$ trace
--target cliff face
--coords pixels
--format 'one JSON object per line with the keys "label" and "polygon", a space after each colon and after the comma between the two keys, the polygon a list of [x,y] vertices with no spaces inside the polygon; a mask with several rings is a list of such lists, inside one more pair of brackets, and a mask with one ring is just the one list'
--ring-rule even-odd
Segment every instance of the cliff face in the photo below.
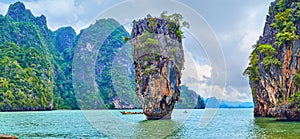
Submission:
{"label": "cliff face", "polygon": [[[47,21],[45,16],[35,17],[28,8],[27,10],[22,2],[17,2],[14,4],[10,5],[6,16],[0,15],[0,107],[0,111],[36,110],[69,109],[122,108],[141,108],[135,93],[135,84],[133,72],[133,52],[130,44],[124,42],[123,37],[130,37],[130,34],[116,21],[112,19],[105,19],[99,20],[94,24],[82,30],[78,36],[72,27],[62,27],[55,31],[51,31],[47,26]],[[160,116],[167,113],[172,110],[175,100],[179,99],[179,88],[181,71],[183,64],[183,52],[181,44],[181,40],[182,36],[178,32],[179,26],[162,19],[150,18],[137,22],[131,36],[136,43],[134,44],[144,47],[134,47],[136,65],[144,68],[136,72],[139,73],[139,87],[144,88],[149,85],[148,90],[157,97],[154,105],[149,97],[139,98],[147,103],[146,107],[153,111],[163,111],[163,114],[156,114]],[[183,107],[188,107],[192,108],[197,96],[192,94],[186,97],[189,93],[183,96]],[[160,109],[160,103],[165,105],[164,111]],[[79,72],[72,73],[77,67]],[[74,78],[80,79],[74,82]],[[160,84],[165,87],[159,88]],[[184,93],[186,89],[182,87]]]}
{"label": "cliff face", "polygon": [[295,1],[289,0],[276,0],[270,4],[269,15],[267,15],[266,21],[263,34],[258,40],[256,45],[253,46],[254,49],[250,56],[250,62],[245,72],[250,78],[249,82],[252,90],[254,105],[255,103],[254,114],[256,116],[267,116],[276,117],[277,120],[300,120],[300,116],[299,105],[300,95],[299,91],[300,87],[299,73],[300,63],[300,43],[299,39],[300,29],[300,1],[296,0]]}
{"label": "cliff face", "polygon": [[76,42],[76,38],[77,38],[75,30],[71,27],[63,27],[53,32],[53,41],[55,48],[52,49],[51,52],[55,59],[54,73],[54,84],[55,104],[55,108],[64,109],[79,109],[75,96],[73,87],[72,76],[72,66],[73,58]]}
{"label": "cliff face", "polygon": [[134,93],[134,79],[130,75],[132,72],[131,65],[132,67],[131,47],[129,44],[125,44],[123,38],[129,35],[123,26],[113,19],[101,19],[80,32],[77,39],[76,51],[74,56],[73,65],[73,75],[76,97],[81,109],[116,108],[134,108],[139,106],[138,101]]}
{"label": "cliff face", "polygon": [[184,54],[180,36],[175,32],[179,30],[179,26],[173,23],[163,19],[148,17],[138,21],[134,21],[133,28],[131,34],[131,41],[133,49],[133,55],[135,71],[136,93],[142,106],[144,113],[148,119],[170,119],[173,108],[176,101],[180,100],[180,90],[179,86],[181,82],[181,77],[184,60]]}
{"label": "cliff face", "polygon": [[[62,27],[55,31],[48,30],[46,17],[42,15],[38,17],[34,16],[28,8],[27,10],[22,2],[17,2],[9,6],[6,16],[0,15],[0,111],[39,110],[64,109],[79,109],[79,104],[83,104],[80,108],[84,109],[95,108],[129,108],[140,107],[134,91],[134,78],[133,76],[131,46],[128,44],[124,44],[123,37],[129,37],[129,33],[116,21],[112,19],[100,20],[86,29],[82,30],[78,37],[72,27]],[[77,67],[73,65],[74,61],[82,63],[78,66],[82,72],[77,77],[82,77],[79,82],[73,82],[73,69]],[[74,59],[75,51],[78,47],[83,49],[76,55],[75,61]],[[75,89],[79,90],[78,88],[82,89],[79,95],[75,94]],[[93,90],[88,87],[94,87],[99,90]],[[103,44],[98,43],[102,40]],[[94,82],[90,83],[91,78]],[[93,57],[94,61],[89,58]],[[97,98],[96,102],[93,98]]]}
{"label": "cliff face", "polygon": [[7,14],[4,16],[0,15],[0,58],[1,62],[0,67],[0,111],[7,111],[30,110],[48,110],[54,108],[54,98],[53,89],[54,85],[53,78],[54,73],[53,70],[54,64],[49,49],[53,46],[51,42],[52,36],[46,25],[46,20],[44,16],[34,17],[30,11],[31,10],[25,9],[24,3],[18,2],[17,3],[10,5]]}

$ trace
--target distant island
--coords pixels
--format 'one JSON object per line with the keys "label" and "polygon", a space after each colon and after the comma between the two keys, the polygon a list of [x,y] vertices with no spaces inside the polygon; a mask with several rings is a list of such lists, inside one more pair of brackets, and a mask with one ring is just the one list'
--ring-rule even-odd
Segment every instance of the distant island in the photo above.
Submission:
{"label": "distant island", "polygon": [[254,106],[253,102],[244,102],[232,101],[218,100],[218,99],[214,97],[212,97],[205,99],[206,107],[207,108],[253,108]]}

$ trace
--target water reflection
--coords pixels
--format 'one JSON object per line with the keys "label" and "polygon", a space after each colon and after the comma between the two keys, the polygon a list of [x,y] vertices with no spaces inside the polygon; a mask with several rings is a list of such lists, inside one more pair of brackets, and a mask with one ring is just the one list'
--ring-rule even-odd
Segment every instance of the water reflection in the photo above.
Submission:
{"label": "water reflection", "polygon": [[260,138],[299,138],[300,134],[300,123],[298,122],[289,122],[275,121],[275,119],[273,118],[266,118],[258,117],[254,119],[254,127],[252,131],[253,132],[255,137]]}
{"label": "water reflection", "polygon": [[136,129],[136,138],[163,138],[168,136],[175,133],[174,132],[180,127],[180,124],[178,122],[171,120],[159,120],[153,121],[146,120],[139,122],[138,126]]}
{"label": "water reflection", "polygon": [[103,134],[104,134],[112,138],[160,138],[168,136],[174,133],[186,119],[192,111],[187,109],[188,113],[183,113],[184,110],[175,110],[172,117],[176,120],[146,120],[146,116],[137,114],[129,115],[123,115],[118,112],[120,111],[112,110],[104,110],[102,111],[83,111],[85,115],[93,127]]}

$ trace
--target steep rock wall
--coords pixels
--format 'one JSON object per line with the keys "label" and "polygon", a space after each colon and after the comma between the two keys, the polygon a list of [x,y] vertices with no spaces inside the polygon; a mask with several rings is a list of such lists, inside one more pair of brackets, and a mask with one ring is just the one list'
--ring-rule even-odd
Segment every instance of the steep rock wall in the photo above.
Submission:
{"label": "steep rock wall", "polygon": [[300,59],[299,58],[300,54],[299,50],[300,46],[299,36],[300,32],[300,15],[299,8],[300,4],[298,1],[284,0],[276,0],[270,4],[269,15],[267,15],[263,34],[258,40],[256,45],[253,46],[254,49],[250,56],[250,63],[248,67],[245,71],[245,74],[249,75],[250,80],[249,82],[252,90],[254,105],[254,115],[257,116],[276,117],[277,120],[300,120],[299,103],[299,91],[300,87],[298,75],[300,63]]}
{"label": "steep rock wall", "polygon": [[148,119],[170,119],[173,108],[176,101],[180,100],[180,89],[181,77],[184,60],[183,49],[180,38],[175,32],[180,28],[175,24],[164,19],[148,17],[135,22],[134,22],[131,34],[131,42],[133,46],[133,55],[135,71],[136,92],[144,112]]}

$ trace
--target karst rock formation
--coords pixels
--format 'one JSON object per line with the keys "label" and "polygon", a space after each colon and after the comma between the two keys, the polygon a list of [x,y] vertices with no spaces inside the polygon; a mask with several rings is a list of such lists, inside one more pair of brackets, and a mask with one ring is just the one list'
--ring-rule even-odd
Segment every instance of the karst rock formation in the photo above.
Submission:
{"label": "karst rock formation", "polygon": [[250,62],[245,72],[249,77],[250,81],[249,82],[252,90],[254,105],[254,116],[274,117],[278,120],[299,121],[300,119],[299,103],[300,97],[300,76],[299,72],[300,66],[300,42],[299,38],[300,30],[300,0],[274,0],[269,8],[269,13],[266,18],[263,34],[253,47],[253,51],[250,56]]}
{"label": "karst rock formation", "polygon": [[133,27],[130,40],[133,48],[134,68],[135,76],[136,92],[144,113],[148,117],[146,118],[155,120],[160,119],[170,119],[175,102],[180,100],[180,88],[181,78],[184,61],[184,55],[182,43],[182,36],[177,32],[180,30],[180,26],[168,20],[161,18],[154,18],[148,15],[147,18],[141,19],[137,21],[133,21]]}

